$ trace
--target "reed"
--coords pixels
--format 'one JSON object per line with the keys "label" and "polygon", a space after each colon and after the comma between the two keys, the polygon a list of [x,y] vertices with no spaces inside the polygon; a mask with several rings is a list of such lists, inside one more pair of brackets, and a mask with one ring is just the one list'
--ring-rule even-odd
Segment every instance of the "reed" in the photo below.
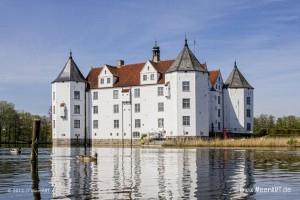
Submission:
{"label": "reed", "polygon": [[168,139],[161,145],[165,146],[188,147],[292,147],[300,147],[300,138],[290,138],[278,137],[272,138],[266,137],[262,137],[260,138],[252,138],[230,139],[225,139],[227,140],[219,139],[201,139],[195,138],[191,139],[185,138]]}

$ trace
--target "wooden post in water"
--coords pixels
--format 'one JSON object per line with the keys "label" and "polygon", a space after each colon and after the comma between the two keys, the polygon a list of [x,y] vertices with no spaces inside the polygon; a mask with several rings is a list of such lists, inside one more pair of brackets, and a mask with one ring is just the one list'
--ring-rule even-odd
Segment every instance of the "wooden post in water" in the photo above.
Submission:
{"label": "wooden post in water", "polygon": [[31,158],[31,162],[36,162],[38,157],[38,142],[40,130],[40,123],[41,123],[40,119],[34,119],[33,125],[32,140],[32,145]]}
{"label": "wooden post in water", "polygon": [[38,167],[38,143],[40,131],[40,126],[41,122],[40,119],[35,119],[33,123],[32,142],[31,161],[31,166],[32,184],[32,191],[34,199],[41,199],[39,188],[39,184]]}

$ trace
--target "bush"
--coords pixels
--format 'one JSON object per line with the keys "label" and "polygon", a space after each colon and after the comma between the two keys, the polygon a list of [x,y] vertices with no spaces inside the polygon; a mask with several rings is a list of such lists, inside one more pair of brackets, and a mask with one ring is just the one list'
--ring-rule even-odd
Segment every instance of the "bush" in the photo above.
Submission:
{"label": "bush", "polygon": [[259,137],[267,135],[274,136],[300,136],[300,129],[284,129],[276,128],[273,128],[269,129],[261,129],[254,134],[254,136],[258,136]]}
{"label": "bush", "polygon": [[255,138],[256,137],[260,137],[268,135],[268,129],[260,129],[259,131],[254,133]]}

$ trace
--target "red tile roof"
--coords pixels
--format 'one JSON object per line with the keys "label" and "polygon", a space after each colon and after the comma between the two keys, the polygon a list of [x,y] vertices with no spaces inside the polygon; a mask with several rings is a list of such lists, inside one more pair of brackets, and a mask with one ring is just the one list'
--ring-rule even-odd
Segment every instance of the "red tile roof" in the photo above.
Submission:
{"label": "red tile roof", "polygon": [[[134,64],[130,64],[124,65],[120,67],[115,67],[107,65],[108,68],[114,76],[118,77],[117,81],[114,85],[114,87],[122,87],[135,86],[140,85],[140,72],[145,64],[146,63],[138,63]],[[159,78],[158,83],[163,84],[164,84],[165,80],[165,73],[174,61],[175,60],[164,60],[166,61],[161,61],[157,63],[150,61],[151,63],[160,74]],[[103,67],[99,67],[97,68],[92,68],[89,73],[86,79],[88,81],[90,88],[98,88],[98,77]]]}
{"label": "red tile roof", "polygon": [[219,76],[220,72],[220,70],[212,70],[214,71],[209,71],[209,79],[212,85],[213,86],[214,86]]}
{"label": "red tile roof", "polygon": [[103,68],[92,68],[87,76],[87,78],[86,79],[88,83],[90,88],[97,88],[98,86],[98,77],[102,69]]}

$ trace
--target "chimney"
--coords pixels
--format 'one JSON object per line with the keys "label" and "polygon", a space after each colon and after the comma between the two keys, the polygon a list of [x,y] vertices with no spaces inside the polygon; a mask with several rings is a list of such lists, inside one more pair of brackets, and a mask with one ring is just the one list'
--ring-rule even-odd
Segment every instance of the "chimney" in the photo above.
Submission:
{"label": "chimney", "polygon": [[153,56],[152,59],[153,62],[159,62],[160,60],[160,49],[158,45],[157,47],[157,41],[155,41],[155,45],[152,49]]}
{"label": "chimney", "polygon": [[117,61],[117,67],[121,67],[122,66],[125,64],[124,60],[121,59]]}

